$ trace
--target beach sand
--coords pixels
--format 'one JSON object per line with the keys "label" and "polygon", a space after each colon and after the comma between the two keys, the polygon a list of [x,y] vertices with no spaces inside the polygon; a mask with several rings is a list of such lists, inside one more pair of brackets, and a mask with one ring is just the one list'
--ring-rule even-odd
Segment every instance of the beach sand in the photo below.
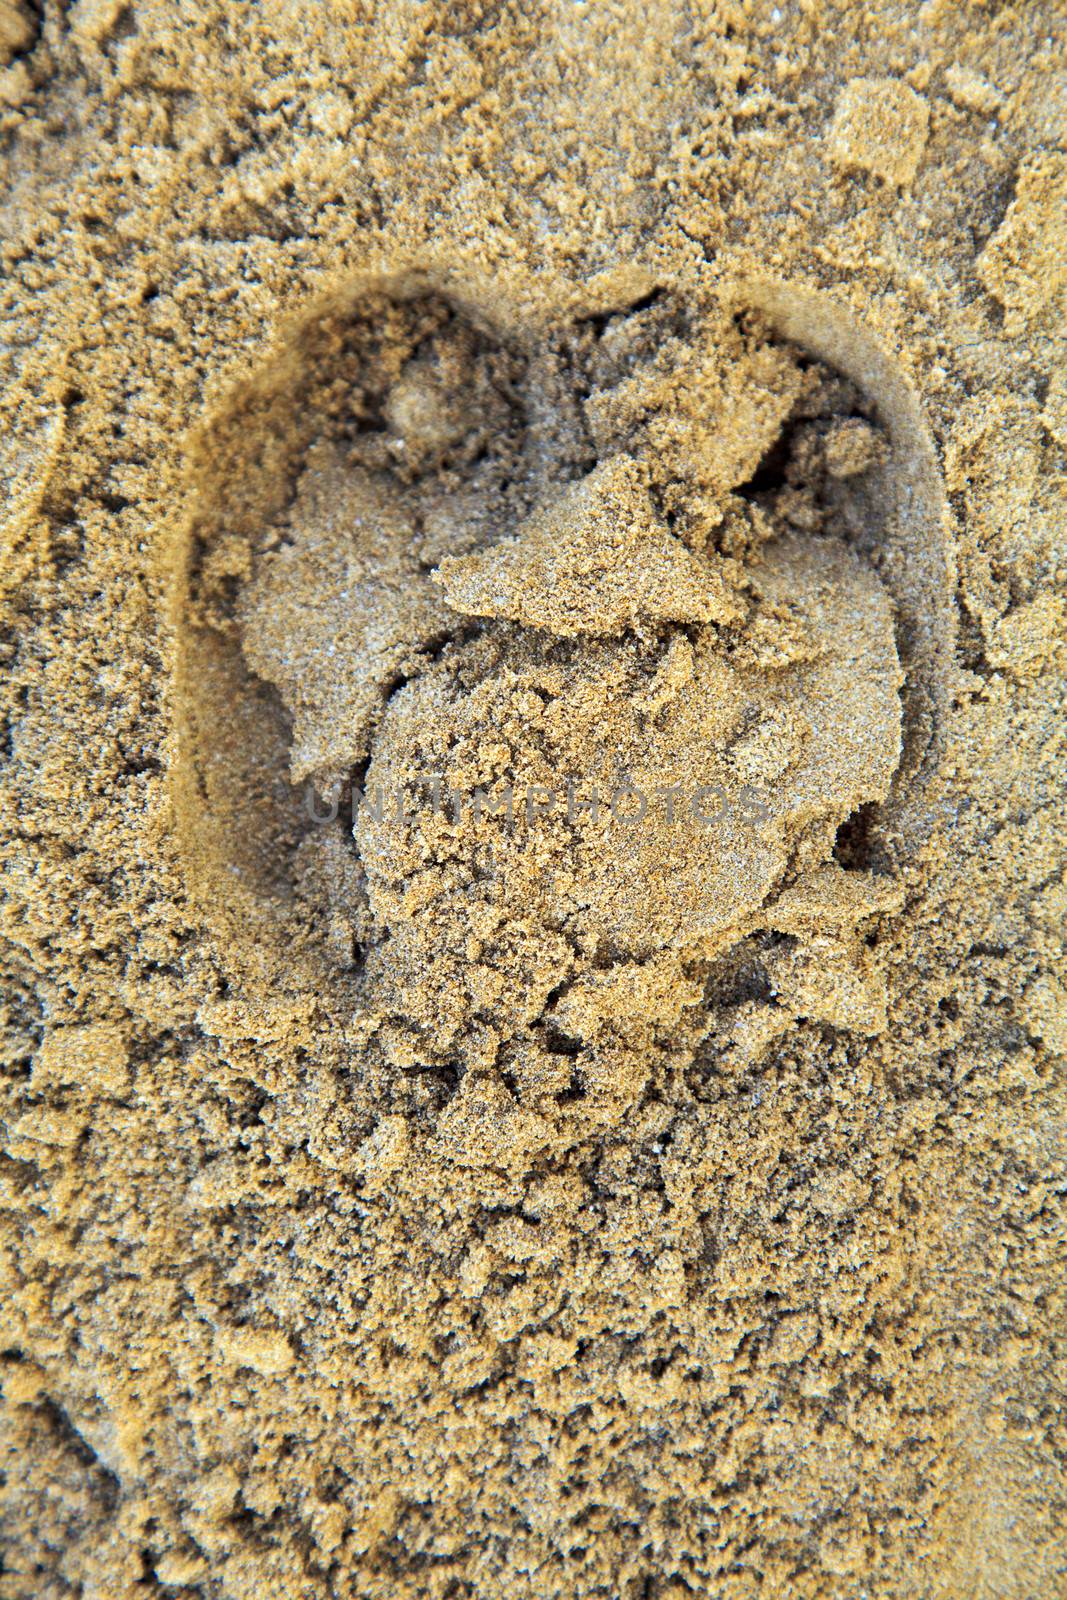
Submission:
{"label": "beach sand", "polygon": [[1060,8],[1038,4],[620,3],[267,0],[257,5],[0,0],[0,796],[0,1184],[0,1596],[338,1600],[1047,1599],[1067,1594],[1064,1452],[1067,636],[1067,110]]}

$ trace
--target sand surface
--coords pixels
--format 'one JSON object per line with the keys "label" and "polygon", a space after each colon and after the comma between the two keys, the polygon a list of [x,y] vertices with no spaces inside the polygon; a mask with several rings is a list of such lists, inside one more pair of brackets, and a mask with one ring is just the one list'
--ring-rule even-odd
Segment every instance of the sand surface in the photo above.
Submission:
{"label": "sand surface", "polygon": [[1050,1600],[1067,1595],[1065,1391],[1067,567],[1067,99],[1062,7],[1055,4],[599,3],[0,0],[0,972],[0,1597],[4,1600],[415,1600]]}

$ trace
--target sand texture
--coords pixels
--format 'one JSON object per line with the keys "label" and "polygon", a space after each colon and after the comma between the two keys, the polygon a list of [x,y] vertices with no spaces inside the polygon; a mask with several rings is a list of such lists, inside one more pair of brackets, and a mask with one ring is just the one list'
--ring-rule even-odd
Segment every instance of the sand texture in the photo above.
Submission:
{"label": "sand texture", "polygon": [[632,0],[0,1],[0,1600],[1059,1600],[1067,1595],[1067,961],[1067,495],[1067,52],[1057,3]]}

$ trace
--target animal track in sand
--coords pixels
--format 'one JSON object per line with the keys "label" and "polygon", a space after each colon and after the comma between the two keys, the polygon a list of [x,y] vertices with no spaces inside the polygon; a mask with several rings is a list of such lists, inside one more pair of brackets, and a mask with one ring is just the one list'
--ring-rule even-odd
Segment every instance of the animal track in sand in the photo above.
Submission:
{"label": "animal track in sand", "polygon": [[[439,295],[364,300],[351,316],[316,324],[307,361],[305,437],[293,444],[295,400],[267,389],[233,407],[231,444],[211,442],[218,473],[240,483],[239,450],[259,490],[203,534],[192,580],[200,655],[224,659],[231,695],[271,725],[272,821],[253,827],[248,775],[216,832],[225,875],[278,938],[326,963],[352,985],[354,1001],[392,1019],[384,1048],[397,1062],[511,1059],[513,1081],[558,1085],[549,1032],[602,1059],[701,996],[696,975],[742,940],[763,939],[778,1011],[872,1032],[884,1025],[884,991],[857,928],[895,903],[891,880],[861,869],[887,862],[892,817],[913,795],[935,720],[937,688],[922,646],[922,587],[935,565],[914,526],[916,471],[906,398],[882,407],[816,355],[832,354],[833,309],[806,342],[766,287],[747,296],[766,310],[703,319],[669,295],[566,324],[532,345],[501,336]],[[686,811],[633,825],[604,808],[564,826],[507,832],[498,818],[429,810],[404,827],[344,809],[353,792],[413,790],[435,772],[457,787],[710,788],[726,801],[714,823]],[[202,715],[187,758],[210,812],[210,771],[224,762]],[[343,802],[335,822],[309,826],[294,788],[308,779]],[[860,332],[842,350],[867,352],[859,378],[874,370]],[[925,570],[909,587],[907,559],[919,554]],[[225,842],[243,823],[245,860]]]}

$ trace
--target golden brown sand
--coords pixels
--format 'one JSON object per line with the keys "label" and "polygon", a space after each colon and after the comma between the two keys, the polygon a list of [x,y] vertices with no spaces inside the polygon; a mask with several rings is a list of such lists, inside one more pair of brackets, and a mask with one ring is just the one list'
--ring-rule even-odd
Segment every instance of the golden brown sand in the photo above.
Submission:
{"label": "golden brown sand", "polygon": [[1067,170],[1063,14],[1056,4],[566,3],[304,0],[245,5],[0,0],[0,517],[2,521],[3,1051],[0,1081],[0,1597],[401,1600],[1051,1599],[1067,1594],[1064,1395],[1065,985]]}

